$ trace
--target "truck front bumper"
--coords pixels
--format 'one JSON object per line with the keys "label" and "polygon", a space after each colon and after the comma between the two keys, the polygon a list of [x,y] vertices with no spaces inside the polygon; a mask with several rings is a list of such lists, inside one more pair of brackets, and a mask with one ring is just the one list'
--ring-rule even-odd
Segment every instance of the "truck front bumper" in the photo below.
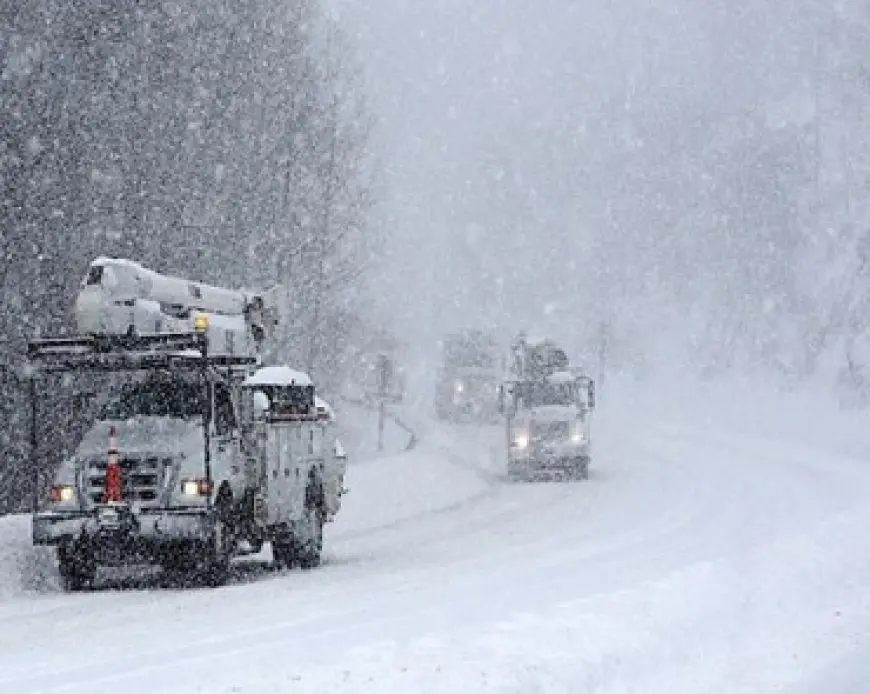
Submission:
{"label": "truck front bumper", "polygon": [[214,525],[211,512],[206,508],[181,508],[177,509],[146,509],[129,515],[130,522],[117,527],[108,527],[101,522],[96,512],[71,511],[67,512],[46,512],[35,514],[32,520],[32,539],[34,545],[56,545],[75,542],[85,542],[107,544],[120,544],[129,543],[147,545],[172,544],[182,541],[206,541],[214,534]]}
{"label": "truck front bumper", "polygon": [[508,463],[512,468],[533,471],[566,471],[575,469],[584,464],[588,465],[590,457],[589,447],[585,445],[558,445],[549,447],[534,446],[521,451],[517,450],[512,452]]}

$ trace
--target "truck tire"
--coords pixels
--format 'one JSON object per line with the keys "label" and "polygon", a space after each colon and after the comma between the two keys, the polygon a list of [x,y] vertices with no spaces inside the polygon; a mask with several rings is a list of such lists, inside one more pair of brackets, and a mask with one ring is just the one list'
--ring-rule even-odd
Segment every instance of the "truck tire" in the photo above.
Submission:
{"label": "truck tire", "polygon": [[296,540],[296,551],[298,562],[301,568],[306,569],[314,568],[320,565],[322,556],[323,538],[323,529],[325,521],[323,492],[322,485],[316,478],[312,477],[306,490],[304,515],[301,527],[297,529]]}
{"label": "truck tire", "polygon": [[194,577],[193,573],[196,559],[195,547],[189,542],[175,542],[165,550],[161,563],[163,571],[163,579],[167,587],[183,587],[189,585]]}
{"label": "truck tire", "polygon": [[229,493],[223,488],[218,494],[214,509],[214,522],[211,536],[204,542],[196,546],[194,554],[194,574],[197,584],[207,587],[219,587],[225,585],[229,579],[233,544],[233,536],[231,524],[232,506],[232,501]]}
{"label": "truck tire", "polygon": [[230,555],[226,548],[225,527],[223,521],[217,520],[215,524],[215,531],[212,539],[200,547],[197,558],[196,575],[197,583],[205,587],[219,587],[225,585],[229,579],[230,567]]}
{"label": "truck tire", "polygon": [[507,477],[510,482],[517,483],[521,482],[525,483],[530,481],[530,474],[528,469],[522,464],[508,462],[507,467]]}
{"label": "truck tire", "polygon": [[589,480],[589,467],[590,461],[588,457],[584,457],[578,459],[576,463],[575,478],[582,480]]}
{"label": "truck tire", "polygon": [[273,560],[276,569],[280,570],[292,568],[296,560],[296,549],[293,537],[286,531],[274,536],[271,541],[272,548]]}
{"label": "truck tire", "polygon": [[64,591],[77,592],[92,587],[96,576],[97,565],[92,553],[84,547],[74,544],[70,545],[58,545],[57,552],[61,582]]}

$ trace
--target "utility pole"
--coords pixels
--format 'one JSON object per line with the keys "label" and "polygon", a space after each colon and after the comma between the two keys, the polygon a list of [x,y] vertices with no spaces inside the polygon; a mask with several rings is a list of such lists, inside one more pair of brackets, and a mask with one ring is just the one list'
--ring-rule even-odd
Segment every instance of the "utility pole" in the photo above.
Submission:
{"label": "utility pole", "polygon": [[598,376],[597,380],[600,387],[604,384],[606,365],[610,343],[610,330],[607,320],[602,320],[599,326],[599,330],[597,350],[598,366]]}
{"label": "utility pole", "polygon": [[378,372],[378,451],[382,452],[384,447],[383,436],[386,413],[386,400],[388,396],[389,386],[392,379],[392,363],[387,354],[379,353],[377,362]]}

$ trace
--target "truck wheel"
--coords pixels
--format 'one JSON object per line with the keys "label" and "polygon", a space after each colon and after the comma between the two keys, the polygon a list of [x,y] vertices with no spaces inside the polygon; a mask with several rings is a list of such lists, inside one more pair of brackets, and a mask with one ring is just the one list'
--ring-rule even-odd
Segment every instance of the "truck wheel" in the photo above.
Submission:
{"label": "truck wheel", "polygon": [[198,547],[197,555],[195,559],[197,583],[209,587],[219,587],[226,584],[229,578],[233,543],[233,538],[230,520],[232,509],[232,504],[229,496],[219,492],[218,497],[215,503],[213,531],[211,537]]}
{"label": "truck wheel", "polygon": [[581,480],[589,480],[589,465],[590,463],[589,458],[581,458],[577,460],[576,477]]}
{"label": "truck wheel", "polygon": [[323,540],[323,529],[325,521],[322,486],[312,479],[306,491],[305,508],[304,516],[296,537],[297,547],[297,556],[299,564],[303,569],[309,569],[317,566],[321,563]]}
{"label": "truck wheel", "polygon": [[163,580],[168,587],[183,587],[189,585],[192,579],[198,578],[193,573],[197,559],[197,552],[195,547],[186,542],[178,542],[168,547],[165,551],[161,564],[163,571]]}
{"label": "truck wheel", "polygon": [[97,566],[92,553],[82,547],[74,545],[61,545],[56,549],[59,563],[59,571],[64,591],[77,592],[92,587],[95,579]]}
{"label": "truck wheel", "polygon": [[207,587],[219,587],[225,585],[229,579],[230,567],[230,554],[226,546],[225,524],[220,520],[216,520],[213,537],[205,544],[200,549],[197,565],[197,574],[198,583]]}
{"label": "truck wheel", "polygon": [[521,465],[513,464],[509,462],[507,466],[507,477],[510,482],[529,482],[529,475],[528,470]]}
{"label": "truck wheel", "polygon": [[292,568],[296,559],[295,545],[291,536],[285,532],[280,535],[274,536],[271,541],[272,547],[273,560],[275,567],[279,570]]}

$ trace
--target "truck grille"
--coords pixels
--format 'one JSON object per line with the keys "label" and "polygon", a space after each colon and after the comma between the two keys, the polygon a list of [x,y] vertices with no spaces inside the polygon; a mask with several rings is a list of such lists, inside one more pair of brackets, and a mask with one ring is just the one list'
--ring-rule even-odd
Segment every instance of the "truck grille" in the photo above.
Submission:
{"label": "truck grille", "polygon": [[[125,502],[147,502],[157,500],[164,478],[165,469],[171,464],[172,459],[155,456],[134,457],[122,456],[120,461],[123,497]],[[94,503],[101,503],[107,467],[107,460],[103,458],[89,461],[86,472],[85,484],[87,497]]]}
{"label": "truck grille", "polygon": [[543,441],[547,440],[552,441],[562,440],[568,438],[569,434],[569,423],[564,421],[552,422],[535,423],[532,433],[534,439]]}

